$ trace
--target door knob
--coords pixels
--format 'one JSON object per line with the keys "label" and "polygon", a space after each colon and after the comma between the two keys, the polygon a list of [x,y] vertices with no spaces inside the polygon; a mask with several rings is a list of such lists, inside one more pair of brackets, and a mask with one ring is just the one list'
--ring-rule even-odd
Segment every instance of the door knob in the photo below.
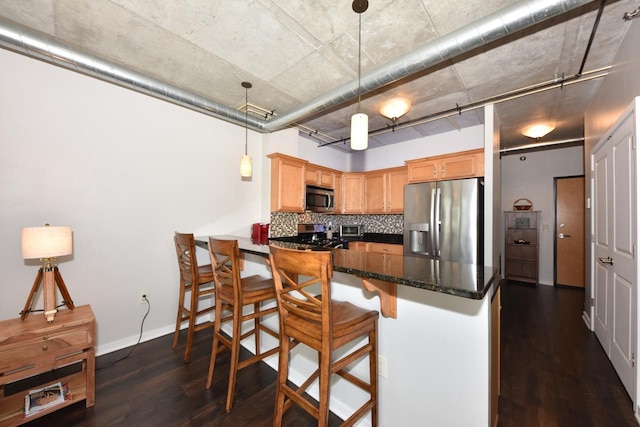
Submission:
{"label": "door knob", "polygon": [[570,237],[572,236],[567,234],[561,233],[559,233],[558,237],[561,239],[568,237]]}
{"label": "door knob", "polygon": [[613,259],[610,257],[608,257],[604,258],[600,257],[598,258],[601,263],[606,264],[613,265]]}

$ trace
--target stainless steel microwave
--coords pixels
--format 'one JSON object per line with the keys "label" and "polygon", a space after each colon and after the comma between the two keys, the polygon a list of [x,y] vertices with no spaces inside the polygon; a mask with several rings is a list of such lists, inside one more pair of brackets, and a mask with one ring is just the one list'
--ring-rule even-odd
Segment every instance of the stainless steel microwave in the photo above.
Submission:
{"label": "stainless steel microwave", "polygon": [[364,234],[364,225],[359,225],[354,224],[350,225],[340,225],[340,238],[355,237],[362,237]]}
{"label": "stainless steel microwave", "polygon": [[308,185],[306,187],[306,210],[314,212],[322,212],[327,213],[334,212],[335,208],[335,198],[334,191],[335,190]]}

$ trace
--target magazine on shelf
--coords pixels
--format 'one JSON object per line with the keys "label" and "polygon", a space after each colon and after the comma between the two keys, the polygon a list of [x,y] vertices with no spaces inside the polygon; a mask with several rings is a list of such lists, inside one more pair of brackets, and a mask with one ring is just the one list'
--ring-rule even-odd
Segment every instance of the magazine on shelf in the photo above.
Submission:
{"label": "magazine on shelf", "polygon": [[26,396],[25,394],[25,416],[29,416],[45,410],[71,399],[71,395],[68,383],[59,382],[38,389],[30,390]]}

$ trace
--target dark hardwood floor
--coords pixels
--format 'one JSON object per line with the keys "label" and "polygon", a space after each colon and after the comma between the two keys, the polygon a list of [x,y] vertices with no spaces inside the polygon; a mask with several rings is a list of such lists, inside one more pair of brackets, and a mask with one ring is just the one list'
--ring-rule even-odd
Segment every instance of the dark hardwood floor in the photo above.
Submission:
{"label": "dark hardwood floor", "polygon": [[[631,402],[594,334],[588,331],[581,317],[584,295],[582,290],[511,284],[504,284],[502,292],[502,365],[499,427],[526,426],[637,426],[632,411]],[[47,426],[272,426],[276,373],[264,363],[256,364],[239,371],[234,409],[228,415],[224,409],[227,385],[229,355],[226,351],[219,356],[212,389],[204,389],[211,343],[211,329],[196,334],[190,364],[183,364],[184,336],[178,351],[171,351],[171,336],[162,337],[139,345],[128,358],[109,366],[113,362],[127,353],[128,349],[98,357],[96,377],[96,405],[86,410],[83,403],[76,404],[30,423],[32,427]],[[295,407],[285,415],[286,426],[312,426],[315,420]],[[430,426],[429,420],[418,420],[415,426]],[[341,421],[334,416],[330,425],[338,425]]]}
{"label": "dark hardwood floor", "polygon": [[594,333],[588,330],[582,318],[585,290],[541,285],[537,287],[507,283],[502,286],[501,337],[501,394],[499,402],[499,427],[551,426],[611,427],[637,426],[633,413],[631,401]]}

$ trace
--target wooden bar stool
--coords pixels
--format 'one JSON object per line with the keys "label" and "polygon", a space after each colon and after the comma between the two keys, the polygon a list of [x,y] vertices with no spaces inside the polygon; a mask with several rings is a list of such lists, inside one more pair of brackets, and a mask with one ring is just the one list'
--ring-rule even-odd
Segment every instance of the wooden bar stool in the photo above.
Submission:
{"label": "wooden bar stool", "polygon": [[[207,390],[211,387],[214,371],[217,353],[226,348],[231,349],[231,357],[226,406],[226,411],[230,413],[233,403],[237,371],[261,360],[278,352],[278,346],[265,352],[261,352],[261,331],[279,339],[279,334],[261,322],[261,317],[278,312],[277,304],[270,308],[261,308],[262,303],[271,300],[275,301],[275,290],[273,279],[256,275],[240,278],[240,254],[237,240],[223,240],[209,237],[209,251],[214,274],[216,290],[215,322],[211,356],[206,386]],[[255,342],[255,354],[248,359],[240,361],[240,346],[242,341],[252,336]],[[230,338],[221,331],[221,325],[227,322],[231,322],[232,334]],[[253,321],[251,329],[243,333],[242,326],[245,321]],[[253,305],[253,311],[245,314],[243,308],[248,305]],[[222,317],[223,312],[230,313],[227,317]]]}
{"label": "wooden bar stool", "polygon": [[[377,426],[377,330],[378,312],[363,309],[346,302],[332,301],[330,283],[333,274],[331,251],[301,251],[270,246],[270,257],[280,315],[280,346],[278,379],[274,420],[274,426],[281,426],[284,413],[294,402],[318,420],[318,426],[326,426],[328,421],[331,377],[336,374],[366,391],[370,398],[341,425],[352,425],[371,410],[372,426]],[[291,340],[305,344],[318,352],[319,368],[298,388],[287,382],[290,344]],[[347,366],[367,355],[369,359],[369,383],[348,372]],[[318,406],[313,405],[302,393],[319,377],[319,393]],[[349,343],[358,341],[367,337],[366,343],[334,361],[334,351]],[[308,287],[320,283],[321,294],[315,297]]]}
{"label": "wooden bar stool", "polygon": [[[180,286],[177,317],[172,347],[175,351],[178,341],[180,329],[184,321],[188,321],[187,340],[184,358],[185,363],[190,362],[190,355],[194,332],[213,326],[213,322],[209,321],[196,325],[196,320],[198,316],[211,312],[216,308],[211,300],[212,305],[203,309],[198,309],[200,298],[206,296],[213,296],[215,292],[213,272],[210,264],[198,266],[196,256],[195,242],[193,234],[185,234],[176,232],[174,238],[180,274]],[[186,292],[190,292],[189,305],[185,307]],[[204,286],[210,282],[211,286]]]}

